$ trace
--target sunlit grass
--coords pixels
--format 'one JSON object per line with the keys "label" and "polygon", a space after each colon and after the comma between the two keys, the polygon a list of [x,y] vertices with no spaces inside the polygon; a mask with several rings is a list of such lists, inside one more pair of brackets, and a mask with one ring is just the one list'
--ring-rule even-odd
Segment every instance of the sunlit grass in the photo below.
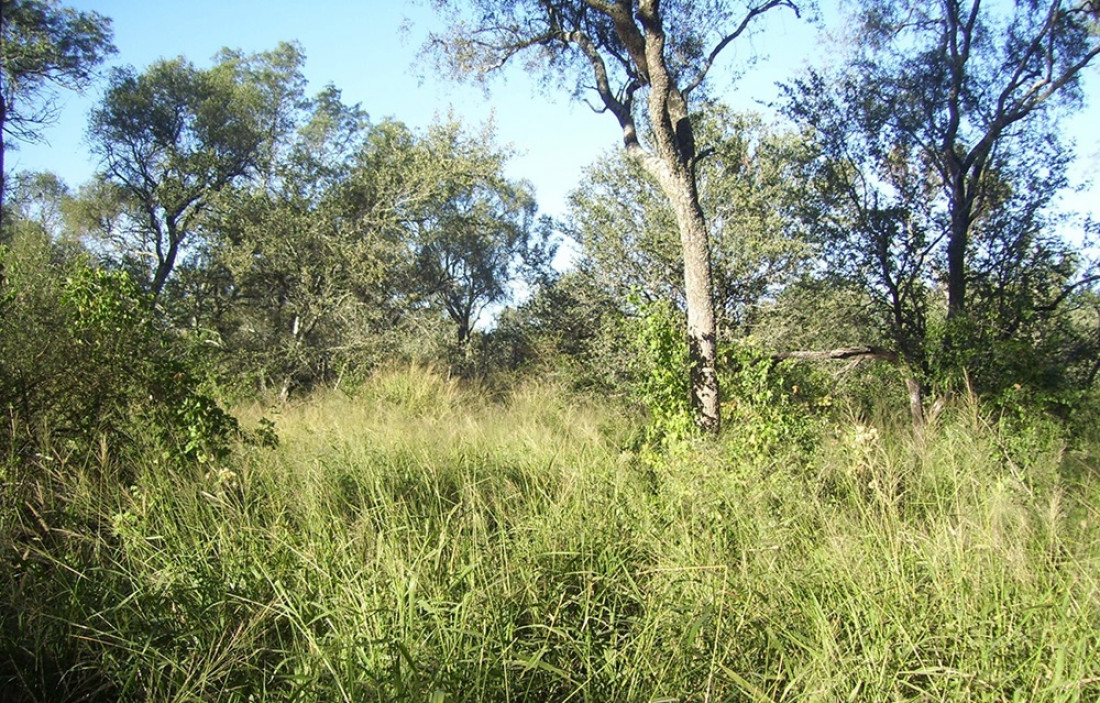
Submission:
{"label": "sunlit grass", "polygon": [[247,446],[229,462],[182,474],[149,462],[133,486],[114,487],[95,466],[60,466],[5,483],[3,645],[5,688],[25,700],[763,701],[905,700],[1074,701],[1100,697],[1100,561],[1096,464],[1088,455],[1041,436],[1019,439],[964,401],[948,410],[920,437],[902,422],[839,415],[827,423],[813,457],[793,448],[754,455],[737,442],[683,443],[660,455],[637,451],[634,419],[614,404],[534,382],[499,397],[419,368],[389,370],[351,392],[325,391],[282,408],[244,408],[241,414],[274,417],[282,442],[276,450]]}

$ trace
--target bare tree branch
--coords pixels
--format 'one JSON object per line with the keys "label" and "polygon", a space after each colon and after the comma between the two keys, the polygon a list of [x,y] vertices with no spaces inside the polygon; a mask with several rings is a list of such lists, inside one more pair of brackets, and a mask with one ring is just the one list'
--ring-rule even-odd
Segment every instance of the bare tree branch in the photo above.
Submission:
{"label": "bare tree branch", "polygon": [[741,21],[737,28],[722,38],[711,51],[695,75],[682,90],[682,94],[686,97],[701,85],[721,52],[731,43],[744,33],[756,17],[774,8],[785,7],[792,9],[797,17],[801,16],[799,8],[790,0],[770,0],[762,5],[751,8]]}

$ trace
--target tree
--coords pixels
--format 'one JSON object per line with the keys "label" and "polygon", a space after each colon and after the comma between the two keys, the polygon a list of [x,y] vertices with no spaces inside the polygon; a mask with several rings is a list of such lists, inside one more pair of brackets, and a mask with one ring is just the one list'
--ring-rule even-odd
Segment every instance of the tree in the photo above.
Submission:
{"label": "tree", "polygon": [[528,185],[509,180],[502,173],[510,152],[496,145],[491,127],[470,132],[454,120],[442,121],[421,134],[394,120],[371,125],[358,106],[344,106],[336,89],[327,88],[295,117],[296,132],[285,141],[265,178],[248,180],[222,193],[205,222],[204,242],[167,292],[180,320],[193,320],[192,327],[213,331],[231,363],[250,365],[263,386],[273,384],[282,394],[335,377],[346,368],[366,365],[401,341],[402,326],[424,319],[453,322],[460,347],[464,347],[481,310],[510,296],[513,279],[524,267],[541,265],[549,256],[541,228],[534,227],[535,204]]}
{"label": "tree", "polygon": [[182,58],[158,61],[140,75],[130,68],[114,70],[103,103],[92,113],[89,137],[102,165],[102,178],[119,186],[128,198],[130,226],[125,230],[136,235],[135,254],[153,260],[143,279],[155,297],[160,295],[187,242],[200,230],[202,218],[217,195],[248,176],[257,174],[267,163],[272,144],[278,144],[289,125],[283,114],[293,106],[302,84],[300,69],[303,58],[296,45],[283,44],[275,50],[247,58],[225,50],[211,69],[199,69]]}
{"label": "tree", "polygon": [[933,3],[862,1],[851,54],[841,69],[825,76],[815,72],[788,88],[788,113],[813,132],[820,157],[810,171],[818,197],[807,213],[822,239],[833,271],[859,284],[879,311],[883,334],[926,387],[932,371],[962,365],[974,379],[998,343],[1040,334],[1033,324],[1052,321],[1049,306],[1094,278],[1077,274],[1081,258],[1058,235],[1051,203],[1066,184],[1065,169],[1070,153],[1057,135],[1057,118],[1080,100],[1080,73],[1100,52],[1100,42],[1094,30],[1096,3],[1059,0],[992,5],[942,0]]}
{"label": "tree", "polygon": [[39,229],[55,241],[62,239],[66,234],[69,204],[72,198],[69,188],[62,179],[52,172],[22,172],[16,173],[9,184],[9,206],[10,214],[15,216],[17,222],[27,223]]}
{"label": "tree", "polygon": [[328,379],[334,370],[375,342],[390,313],[385,280],[396,267],[391,247],[384,246],[365,231],[362,213],[342,194],[371,129],[366,115],[358,105],[345,105],[338,90],[329,85],[310,101],[295,100],[283,117],[288,134],[264,149],[265,163],[255,178],[247,179],[219,194],[211,208],[197,252],[169,290],[174,315],[200,334],[212,333],[232,373],[244,372],[263,388],[274,385],[284,399],[292,389]]}
{"label": "tree", "polygon": [[[485,76],[522,53],[536,56],[532,62],[550,84],[570,86],[576,96],[593,92],[599,101],[598,111],[611,113],[621,128],[625,150],[658,182],[674,211],[683,254],[688,336],[691,364],[691,397],[700,427],[717,433],[720,423],[715,321],[707,224],[698,196],[695,171],[700,155],[689,113],[691,103],[699,98],[706,79],[720,54],[754,25],[753,21],[774,8],[796,8],[792,0],[764,0],[746,4],[722,1],[701,3],[690,0],[630,0],[435,0],[435,5],[447,13],[450,29],[429,41],[455,76]],[[638,118],[644,119],[646,138],[641,137]]]}
{"label": "tree", "polygon": [[[696,174],[702,207],[709,222],[718,335],[726,340],[751,331],[758,306],[794,277],[805,263],[810,250],[792,213],[804,194],[797,167],[805,148],[798,134],[771,131],[757,115],[735,113],[717,104],[693,115],[696,132],[712,145],[712,155],[699,163]],[[600,282],[613,298],[623,300],[635,292],[647,303],[665,298],[681,308],[685,300],[675,217],[657,182],[620,150],[589,166],[582,184],[571,194],[568,231],[580,247],[580,266],[592,279]]]}
{"label": "tree", "polygon": [[624,385],[633,352],[624,338],[624,299],[616,296],[597,283],[584,271],[570,271],[540,284],[529,297],[516,307],[503,309],[490,338],[500,354],[502,366],[512,370],[533,366],[540,367],[541,373],[549,375],[565,375],[565,380],[587,386],[599,386],[604,393]]}
{"label": "tree", "polygon": [[423,204],[421,215],[410,218],[416,274],[426,294],[436,301],[455,325],[458,347],[466,349],[473,327],[487,306],[507,300],[511,293],[510,287],[523,267],[537,275],[547,269],[554,250],[549,241],[549,223],[535,224],[536,203],[529,184],[509,181],[502,173],[508,154],[494,145],[495,138],[489,126],[480,134],[467,135],[454,120],[433,126],[417,148],[424,151],[425,159],[412,159],[408,162],[433,163],[438,185],[437,193]]}
{"label": "tree", "polygon": [[41,127],[55,119],[56,89],[84,90],[95,77],[94,69],[114,50],[111,40],[110,20],[94,12],[83,12],[60,6],[56,0],[0,0],[0,214],[4,196],[4,155],[7,135],[27,142],[41,139]]}

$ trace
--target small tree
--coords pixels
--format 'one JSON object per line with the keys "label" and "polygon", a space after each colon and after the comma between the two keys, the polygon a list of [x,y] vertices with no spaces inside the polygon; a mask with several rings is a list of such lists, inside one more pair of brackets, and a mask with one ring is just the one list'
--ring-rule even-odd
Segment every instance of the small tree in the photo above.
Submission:
{"label": "small tree", "polygon": [[494,145],[494,136],[488,128],[480,134],[466,135],[454,121],[434,126],[417,148],[425,151],[426,163],[436,163],[438,190],[423,206],[421,215],[410,220],[417,281],[423,292],[439,304],[455,326],[458,346],[466,349],[473,327],[488,306],[506,301],[521,269],[526,268],[536,274],[547,267],[554,251],[549,242],[549,224],[535,222],[536,204],[529,184],[509,181],[502,175],[507,153]]}

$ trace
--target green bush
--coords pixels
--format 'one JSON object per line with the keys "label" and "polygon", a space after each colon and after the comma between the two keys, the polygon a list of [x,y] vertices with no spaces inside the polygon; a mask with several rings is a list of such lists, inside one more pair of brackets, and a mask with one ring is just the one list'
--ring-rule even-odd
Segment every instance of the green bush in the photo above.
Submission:
{"label": "green bush", "polygon": [[4,417],[4,431],[0,436],[0,450],[9,461],[23,460],[39,455],[61,455],[71,463],[83,463],[107,449],[114,454],[136,456],[154,448],[167,463],[202,463],[225,453],[239,428],[235,420],[219,407],[205,386],[197,357],[184,341],[162,325],[150,301],[124,273],[99,270],[80,258],[58,261],[50,242],[29,236],[0,251],[0,262],[6,275],[0,283],[0,410]]}
{"label": "green bush", "polygon": [[735,343],[722,350],[721,379],[723,392],[724,444],[742,459],[811,456],[820,439],[822,428],[821,418],[832,402],[828,387],[819,370],[811,366],[787,361],[777,363],[771,356],[747,343]]}
{"label": "green bush", "polygon": [[690,437],[695,431],[690,396],[689,353],[681,316],[666,302],[662,301],[641,305],[640,315],[634,322],[634,335],[632,340],[634,355],[631,361],[635,397],[648,411],[650,421],[646,431],[646,441],[658,444]]}

